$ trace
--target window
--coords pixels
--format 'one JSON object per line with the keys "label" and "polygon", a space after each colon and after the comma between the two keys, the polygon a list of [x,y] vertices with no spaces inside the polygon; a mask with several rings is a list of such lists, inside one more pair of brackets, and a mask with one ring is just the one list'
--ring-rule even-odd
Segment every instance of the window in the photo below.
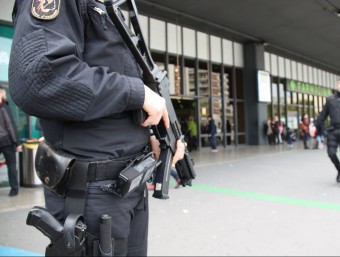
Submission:
{"label": "window", "polygon": [[224,90],[223,94],[225,106],[224,114],[225,116],[225,130],[227,138],[227,145],[235,144],[235,124],[234,109],[234,105],[232,81],[232,69],[229,67],[225,67],[224,69],[223,86]]}
{"label": "window", "polygon": [[[272,118],[276,116],[279,117],[279,104],[278,87],[277,82],[274,82],[275,81],[273,78],[272,89],[272,100],[273,110],[273,114]],[[277,81],[277,79],[275,80]]]}
{"label": "window", "polygon": [[174,95],[178,96],[181,95],[181,79],[180,70],[181,68],[179,58],[178,56],[169,56],[168,73],[169,78],[170,82],[170,95]]}
{"label": "window", "polygon": [[222,81],[221,66],[219,65],[212,65],[211,80],[212,103],[212,114],[215,121],[215,123],[217,127],[217,132],[219,133],[223,130],[222,117],[222,96],[221,91]]}
{"label": "window", "polygon": [[207,97],[210,96],[209,76],[209,75],[207,63],[203,62],[200,62],[199,64],[198,77],[198,90],[199,96],[203,96]]}
{"label": "window", "polygon": [[280,121],[284,122],[286,125],[286,107],[285,96],[284,85],[282,81],[279,85],[279,110],[280,112],[279,117]]}
{"label": "window", "polygon": [[183,74],[184,87],[183,94],[187,96],[192,96],[197,95],[196,88],[196,78],[195,65],[195,61],[190,59],[185,59],[184,64],[184,76]]}
{"label": "window", "polygon": [[243,74],[242,69],[236,69],[236,83],[237,99],[244,99],[243,82]]}

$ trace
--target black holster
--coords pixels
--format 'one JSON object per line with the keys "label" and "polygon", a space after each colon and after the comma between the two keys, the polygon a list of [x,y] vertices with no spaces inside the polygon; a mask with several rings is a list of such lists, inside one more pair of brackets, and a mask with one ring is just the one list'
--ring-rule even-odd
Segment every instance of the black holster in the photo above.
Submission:
{"label": "black holster", "polygon": [[[112,249],[117,254],[124,254],[127,250],[127,244],[126,240],[114,240],[110,235],[108,239],[105,232],[99,237],[95,237],[87,232],[85,222],[83,218],[87,193],[87,185],[88,181],[95,181],[98,179],[112,179],[112,176],[117,177],[118,171],[120,171],[129,163],[131,158],[116,162],[111,161],[97,162],[89,163],[91,162],[77,161],[74,156],[54,147],[45,140],[40,142],[39,146],[36,153],[35,166],[37,174],[43,184],[50,188],[60,196],[65,198],[65,215],[66,219],[63,226],[59,224],[52,215],[42,208],[38,207],[34,211],[45,214],[48,218],[44,229],[40,229],[38,224],[43,224],[37,214],[37,218],[41,221],[36,223],[31,218],[29,223],[37,228],[49,237],[45,229],[54,230],[50,228],[58,227],[61,233],[54,233],[60,235],[50,238],[51,242],[46,249],[46,256],[112,256],[113,252],[103,252],[100,242],[104,234],[106,239],[106,246],[111,241]],[[104,226],[106,231],[111,231],[111,224]],[[93,170],[89,169],[90,163],[92,168]],[[98,175],[95,171],[100,171]],[[134,155],[133,159],[137,158]],[[93,169],[94,165],[96,169]]]}
{"label": "black holster", "polygon": [[45,235],[51,240],[50,244],[46,248],[45,256],[85,256],[86,246],[86,240],[87,228],[84,222],[83,216],[81,215],[72,214],[68,215],[63,225],[46,209],[42,207],[36,206],[32,208],[27,217],[26,224],[35,227]]}
{"label": "black holster", "polygon": [[64,227],[63,236],[59,238],[56,242],[52,242],[47,246],[45,256],[85,256],[86,248],[86,226],[81,215],[70,214],[65,220]]}

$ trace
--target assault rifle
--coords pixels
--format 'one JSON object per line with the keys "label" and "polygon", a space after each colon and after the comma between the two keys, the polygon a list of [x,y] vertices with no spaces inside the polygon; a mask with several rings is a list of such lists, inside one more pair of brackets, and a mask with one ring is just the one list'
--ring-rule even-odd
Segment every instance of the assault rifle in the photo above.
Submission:
{"label": "assault rifle", "polygon": [[[165,199],[169,198],[168,194],[171,169],[173,155],[175,154],[177,140],[184,142],[184,137],[181,132],[180,125],[178,120],[169,94],[170,82],[166,75],[166,71],[161,71],[154,62],[144,39],[139,22],[137,9],[134,0],[104,0],[106,11],[141,68],[143,72],[143,80],[144,84],[157,93],[165,99],[170,121],[170,128],[166,128],[162,120],[157,126],[152,126],[153,132],[160,143],[161,152],[160,157],[161,164],[157,167],[155,182],[156,182],[153,197],[161,199]],[[196,176],[191,158],[186,150],[183,160],[177,161],[176,169],[181,181],[182,186],[191,185],[193,180]],[[123,18],[120,7],[126,3],[134,33],[130,30]],[[135,113],[135,118],[141,122],[148,116],[142,109]]]}

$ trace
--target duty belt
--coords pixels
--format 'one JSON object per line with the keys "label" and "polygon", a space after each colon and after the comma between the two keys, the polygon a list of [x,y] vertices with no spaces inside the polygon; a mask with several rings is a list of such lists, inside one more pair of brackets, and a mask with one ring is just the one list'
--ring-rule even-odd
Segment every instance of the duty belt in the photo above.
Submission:
{"label": "duty belt", "polygon": [[129,162],[129,160],[124,161],[110,160],[106,160],[108,161],[89,162],[88,164],[87,179],[88,182],[92,182],[104,180],[115,180],[118,176],[121,171],[126,167]]}
{"label": "duty belt", "polygon": [[72,168],[72,171],[69,179],[68,188],[65,201],[65,214],[66,216],[71,213],[77,213],[84,214],[84,211],[87,194],[87,186],[88,182],[92,182],[104,180],[114,180],[118,178],[119,174],[128,164],[132,160],[143,153],[140,151],[139,153],[121,159],[88,162],[82,161],[77,160]]}
{"label": "duty belt", "polygon": [[120,172],[133,160],[139,156],[148,152],[148,147],[145,147],[143,150],[135,154],[121,158],[111,160],[97,161],[90,162],[78,161],[75,163],[81,166],[79,167],[74,167],[78,170],[86,165],[87,169],[87,181],[92,182],[106,180],[114,180],[118,177]]}

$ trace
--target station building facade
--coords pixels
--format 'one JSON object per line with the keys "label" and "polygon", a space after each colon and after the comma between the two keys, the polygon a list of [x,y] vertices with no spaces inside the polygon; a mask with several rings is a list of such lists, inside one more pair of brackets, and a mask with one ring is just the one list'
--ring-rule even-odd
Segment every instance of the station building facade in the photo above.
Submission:
{"label": "station building facade", "polygon": [[[166,70],[171,83],[170,93],[179,120],[184,128],[189,116],[193,116],[197,124],[198,130],[198,150],[204,147],[208,147],[207,120],[208,115],[212,115],[217,126],[219,145],[225,147],[243,144],[255,145],[266,144],[266,139],[263,132],[263,123],[276,117],[292,129],[297,130],[299,122],[303,113],[307,113],[314,119],[321,110],[327,96],[331,95],[335,89],[339,75],[314,66],[306,61],[267,51],[265,45],[253,42],[242,43],[233,41],[216,34],[212,34],[208,31],[201,31],[199,25],[195,27],[187,27],[151,17],[140,15],[142,30],[155,62],[159,68]],[[8,89],[8,67],[13,29],[10,15],[12,6],[9,1],[0,2],[0,82],[1,86]],[[10,106],[14,114],[21,138],[35,138],[41,136],[35,126],[36,118],[25,114],[9,99]]]}

